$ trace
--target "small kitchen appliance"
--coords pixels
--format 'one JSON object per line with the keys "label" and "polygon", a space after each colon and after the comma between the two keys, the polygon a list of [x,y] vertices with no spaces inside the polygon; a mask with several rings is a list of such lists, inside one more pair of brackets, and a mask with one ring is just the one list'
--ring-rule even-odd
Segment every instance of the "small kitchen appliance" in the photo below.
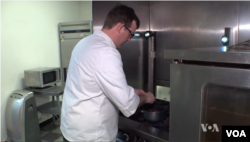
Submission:
{"label": "small kitchen appliance", "polygon": [[44,68],[39,68],[27,70],[24,71],[24,78],[25,86],[28,87],[43,88],[49,86],[54,86],[54,84],[59,82],[61,81],[60,68],[50,67],[42,67]]}
{"label": "small kitchen appliance", "polygon": [[6,112],[6,125],[8,137],[9,142],[39,142],[40,140],[40,132],[38,119],[37,112],[36,104],[33,92],[28,91],[24,90],[15,90],[10,96],[7,103]]}

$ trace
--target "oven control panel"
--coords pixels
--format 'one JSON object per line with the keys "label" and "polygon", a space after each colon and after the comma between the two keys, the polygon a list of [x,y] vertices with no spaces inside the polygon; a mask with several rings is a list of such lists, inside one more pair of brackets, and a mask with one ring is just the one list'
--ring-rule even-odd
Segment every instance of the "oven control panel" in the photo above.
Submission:
{"label": "oven control panel", "polygon": [[118,130],[118,133],[116,138],[116,142],[127,142],[127,141],[131,142],[135,141],[136,142],[150,142],[146,140],[137,136],[134,134],[126,132],[122,130]]}

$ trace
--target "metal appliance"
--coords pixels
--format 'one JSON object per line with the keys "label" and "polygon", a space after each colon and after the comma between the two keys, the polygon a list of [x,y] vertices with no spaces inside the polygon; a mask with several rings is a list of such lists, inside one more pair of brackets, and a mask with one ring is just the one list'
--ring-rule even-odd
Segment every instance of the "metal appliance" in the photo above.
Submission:
{"label": "metal appliance", "polygon": [[133,134],[128,133],[123,131],[124,130],[118,130],[117,139],[116,137],[116,142],[120,142],[133,141],[142,142],[146,142],[148,141],[144,139]]}
{"label": "metal appliance", "polygon": [[39,142],[40,140],[40,131],[37,112],[35,98],[32,92],[24,90],[15,90],[10,96],[7,103],[6,112],[6,123],[8,138],[9,142]]}
{"label": "metal appliance", "polygon": [[42,67],[44,68],[39,68],[27,70],[24,71],[24,77],[25,87],[32,87],[43,88],[49,86],[54,86],[54,84],[55,84],[62,81],[61,80],[60,68],[52,67]]}
{"label": "metal appliance", "polygon": [[61,62],[62,78],[62,84],[64,87],[65,80],[66,82],[67,71],[69,64],[71,56],[72,51],[76,44],[82,39],[92,34],[93,33],[92,22],[91,20],[88,20],[84,21],[66,22],[59,23],[59,29],[60,47],[60,58]]}
{"label": "metal appliance", "polygon": [[250,40],[230,47],[226,46],[206,48],[176,49],[171,49],[165,50],[165,58],[173,59],[173,62],[170,66],[171,70],[171,84],[170,82],[171,90],[170,127],[170,141],[173,142],[177,141],[179,142],[194,141],[198,142],[217,141],[222,141],[222,134],[226,132],[222,132],[222,126],[250,126],[249,112],[250,106],[250,95],[249,97],[250,89]]}
{"label": "metal appliance", "polygon": [[[250,3],[245,1],[204,1],[200,2],[194,1],[185,2],[181,1],[120,1],[119,3],[127,5],[134,9],[141,22],[141,27],[136,31],[143,31],[150,30],[156,32],[156,36],[155,46],[154,83],[157,98],[166,101],[170,101],[172,106],[172,91],[170,88],[170,65],[173,60],[164,58],[164,50],[174,48],[182,49],[194,47],[213,47],[222,45],[220,38],[223,36],[224,32],[223,28],[230,27],[234,29],[236,33],[237,41],[241,42],[249,38],[249,16],[250,9],[248,8]],[[148,126],[143,130],[144,126],[142,122],[138,122],[132,119],[120,116],[119,128],[124,131],[145,136],[151,139],[158,138],[159,141],[169,141],[168,137],[164,140],[159,135],[163,134],[168,135],[161,130],[152,126]],[[98,1],[93,1],[93,27],[102,27],[105,17],[110,9],[118,3],[115,1],[104,2]],[[156,133],[158,134],[155,135],[151,135]],[[183,17],[187,17],[184,20]],[[151,133],[153,130],[155,133]],[[177,136],[180,133],[176,133]],[[171,91],[171,98],[170,95],[170,91]],[[170,129],[170,133],[172,133]]]}
{"label": "metal appliance", "polygon": [[154,38],[153,34],[149,37],[145,37],[145,32],[136,32],[134,37],[132,38],[130,42],[126,42],[122,47],[118,48],[119,53],[120,52],[123,64],[123,68],[126,78],[128,85],[129,85],[135,88],[139,88],[144,90],[147,91],[154,92],[153,81],[154,69]]}
{"label": "metal appliance", "polygon": [[[148,37],[144,35],[148,35],[148,31],[144,32],[137,32],[141,35],[132,39],[131,42],[128,42],[122,46],[119,50],[121,54],[122,58],[124,71],[127,79],[128,84],[135,88],[141,88],[147,91],[155,93],[154,71],[155,55],[155,44],[154,46],[155,41],[154,32],[150,32],[152,35]],[[119,132],[117,136],[118,141],[136,141],[155,142],[153,141],[162,142],[166,142],[170,139],[168,138],[169,134],[169,109],[170,105],[168,101],[165,100],[165,95],[163,95],[162,100],[158,99],[156,101],[154,104],[165,108],[164,119],[156,122],[149,121],[144,118],[143,108],[146,107],[146,104],[138,109],[133,115],[128,118],[124,116],[120,112],[118,128],[119,126]],[[166,86],[166,82],[162,81],[157,83],[162,86]]]}
{"label": "metal appliance", "polygon": [[236,34],[236,30],[235,30],[232,28],[227,27],[227,28],[224,29],[224,34],[221,39],[222,44],[225,46],[231,46],[236,44],[234,43],[238,43],[237,39],[238,41]]}
{"label": "metal appliance", "polygon": [[169,140],[169,117],[170,103],[166,101],[160,100],[156,100],[156,101],[154,104],[164,107],[166,109],[165,113],[165,117],[163,120],[155,122],[152,122],[145,119],[144,116],[143,110],[144,106],[141,107],[137,109],[137,111],[133,115],[128,118],[124,116],[120,113],[119,120],[119,129],[126,133],[128,133],[137,137],[137,138],[141,138],[147,142],[168,142]]}

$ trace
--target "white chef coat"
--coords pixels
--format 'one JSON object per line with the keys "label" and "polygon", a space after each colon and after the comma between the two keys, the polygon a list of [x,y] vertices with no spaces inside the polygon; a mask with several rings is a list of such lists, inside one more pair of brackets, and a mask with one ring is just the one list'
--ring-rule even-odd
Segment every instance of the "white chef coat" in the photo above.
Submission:
{"label": "white chef coat", "polygon": [[118,121],[119,109],[127,118],[135,112],[139,104],[139,96],[135,93],[133,88],[127,84],[123,69],[123,65],[121,60],[121,56],[110,37],[100,30],[95,30],[94,34],[87,37],[78,42],[73,51],[69,65],[66,84],[63,97],[61,116],[61,130],[65,138],[70,141],[86,142],[87,141],[115,141],[118,129]]}

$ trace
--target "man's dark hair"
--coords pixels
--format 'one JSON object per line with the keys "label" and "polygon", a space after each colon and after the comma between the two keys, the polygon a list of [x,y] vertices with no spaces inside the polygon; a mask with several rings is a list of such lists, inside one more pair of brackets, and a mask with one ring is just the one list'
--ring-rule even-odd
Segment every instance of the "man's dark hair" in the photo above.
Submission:
{"label": "man's dark hair", "polygon": [[118,23],[122,23],[126,25],[127,27],[131,27],[132,21],[135,20],[136,22],[137,29],[138,29],[140,25],[140,21],[138,17],[136,15],[133,8],[129,7],[125,5],[118,4],[112,9],[111,9],[106,17],[103,27],[103,28],[110,29],[116,25]]}

